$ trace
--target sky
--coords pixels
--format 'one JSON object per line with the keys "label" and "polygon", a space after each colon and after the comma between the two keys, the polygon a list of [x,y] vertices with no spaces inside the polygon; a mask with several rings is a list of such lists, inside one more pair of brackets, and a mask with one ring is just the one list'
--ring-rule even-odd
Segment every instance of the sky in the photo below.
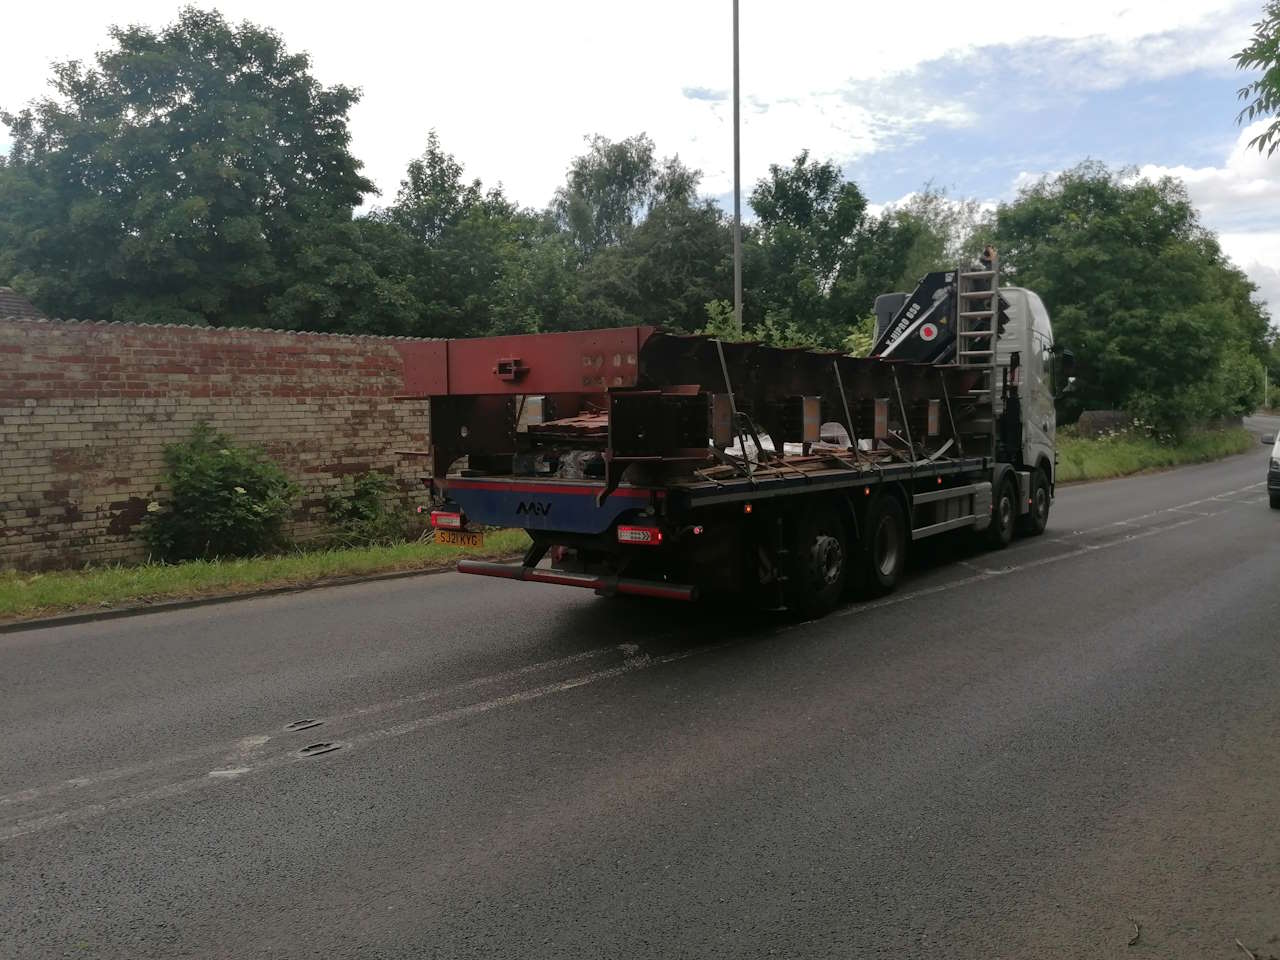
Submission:
{"label": "sky", "polygon": [[[772,163],[784,163],[803,149],[839,164],[877,206],[897,202],[928,183],[990,204],[1013,198],[1021,185],[1089,159],[1180,178],[1230,257],[1254,279],[1274,318],[1280,321],[1280,152],[1268,160],[1245,146],[1253,131],[1236,126],[1236,90],[1247,78],[1228,59],[1248,42],[1263,0],[990,0],[984,3],[740,0],[743,195]],[[482,2],[350,3],[224,0],[216,6],[233,21],[247,18],[278,30],[292,50],[308,51],[320,82],[360,87],[363,98],[351,113],[352,148],[388,203],[431,127],[472,175],[528,206],[545,206],[590,133],[617,139],[645,131],[659,150],[703,171],[702,189],[728,207],[732,197],[731,0]],[[106,45],[111,23],[165,24],[175,18],[179,3],[129,0],[110,4],[48,0],[7,11],[5,52],[0,59],[0,106],[10,110],[47,93],[51,62],[90,58]]]}

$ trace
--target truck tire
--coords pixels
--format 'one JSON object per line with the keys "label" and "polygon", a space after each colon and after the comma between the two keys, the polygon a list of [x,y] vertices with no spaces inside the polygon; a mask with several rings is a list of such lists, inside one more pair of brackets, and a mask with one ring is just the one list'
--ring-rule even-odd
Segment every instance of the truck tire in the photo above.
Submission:
{"label": "truck tire", "polygon": [[1280,510],[1280,494],[1272,493],[1270,495],[1270,509]]}
{"label": "truck tire", "polygon": [[1002,549],[1010,543],[1013,536],[1017,514],[1018,496],[1015,483],[1010,479],[1005,479],[998,488],[993,498],[991,523],[985,534],[986,543],[989,548]]}
{"label": "truck tire", "polygon": [[785,602],[792,614],[803,617],[823,616],[837,605],[845,594],[850,562],[848,539],[844,525],[836,511],[828,505],[816,505],[804,513],[795,526],[795,532],[789,542],[786,569]]}
{"label": "truck tire", "polygon": [[1043,533],[1046,527],[1050,506],[1050,494],[1048,481],[1043,471],[1038,468],[1032,471],[1030,478],[1030,497],[1029,512],[1017,519],[1017,533],[1022,536],[1037,536]]}
{"label": "truck tire", "polygon": [[905,564],[907,544],[907,528],[905,515],[900,501],[895,496],[882,494],[874,499],[867,509],[862,526],[863,536],[857,545],[854,585],[857,594],[867,597],[882,596],[892,591],[900,581]]}

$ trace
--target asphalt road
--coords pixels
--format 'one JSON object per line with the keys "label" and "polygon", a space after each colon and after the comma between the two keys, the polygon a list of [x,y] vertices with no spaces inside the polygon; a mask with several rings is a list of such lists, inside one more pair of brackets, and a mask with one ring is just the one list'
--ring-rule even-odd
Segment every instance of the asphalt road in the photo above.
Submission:
{"label": "asphalt road", "polygon": [[[0,957],[1227,957],[1280,955],[1280,514],[1266,507],[1263,448],[1217,464],[1061,490],[1045,536],[992,554],[951,545],[949,563],[917,563],[898,594],[807,624],[668,605],[599,600],[582,591],[447,575],[352,586],[0,637]],[[305,758],[297,750],[322,741],[340,748]],[[297,732],[285,725],[307,718],[324,724]]]}

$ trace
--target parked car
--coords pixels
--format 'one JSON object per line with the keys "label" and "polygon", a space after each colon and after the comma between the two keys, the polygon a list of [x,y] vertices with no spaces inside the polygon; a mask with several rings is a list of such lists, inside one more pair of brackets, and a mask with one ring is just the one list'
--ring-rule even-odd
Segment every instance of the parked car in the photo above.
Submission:
{"label": "parked car", "polygon": [[1265,444],[1272,444],[1268,466],[1267,483],[1271,508],[1280,510],[1280,437],[1264,436],[1261,441]]}

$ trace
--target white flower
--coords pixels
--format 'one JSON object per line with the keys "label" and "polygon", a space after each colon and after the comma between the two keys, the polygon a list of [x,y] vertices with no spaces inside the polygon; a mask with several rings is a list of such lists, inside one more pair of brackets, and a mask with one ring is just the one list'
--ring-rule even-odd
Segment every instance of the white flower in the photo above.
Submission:
{"label": "white flower", "polygon": [[159,512],[162,508],[160,503],[156,501],[151,501],[146,508],[147,513],[154,513]]}
{"label": "white flower", "polygon": [[247,493],[246,489],[241,486],[237,486],[233,490],[238,494],[242,495]]}

